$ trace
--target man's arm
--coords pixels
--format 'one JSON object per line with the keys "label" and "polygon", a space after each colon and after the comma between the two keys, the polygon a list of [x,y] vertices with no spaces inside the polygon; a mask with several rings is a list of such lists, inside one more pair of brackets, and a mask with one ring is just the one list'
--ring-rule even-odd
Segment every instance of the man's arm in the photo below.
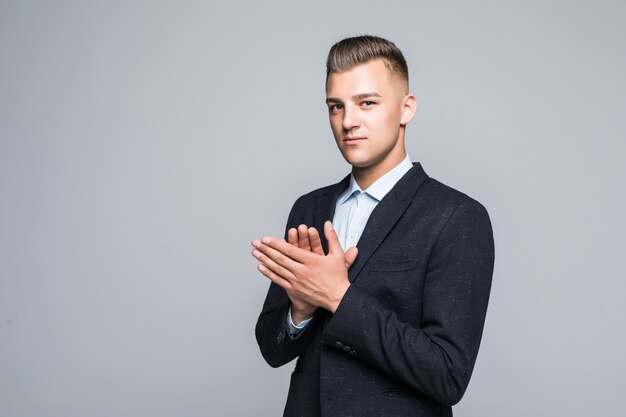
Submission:
{"label": "man's arm", "polygon": [[[400,321],[394,312],[383,307],[378,300],[356,286],[349,286],[336,309],[325,307],[334,314],[325,327],[322,343],[345,350],[348,345],[351,354],[404,382],[409,386],[445,404],[454,404],[460,400],[468,384],[479,347],[490,289],[494,255],[492,231],[486,210],[475,201],[469,200],[457,207],[441,231],[430,256],[424,287],[422,320],[419,328]],[[306,255],[277,244],[285,252],[278,255],[269,250],[265,254],[274,258],[294,276],[287,276],[290,285],[305,288],[299,281],[306,280]],[[323,297],[309,293],[310,302],[322,305]],[[332,278],[340,282],[342,276]]]}
{"label": "man's arm", "polygon": [[[255,335],[264,359],[273,367],[277,367],[289,362],[304,353],[314,333],[317,324],[314,313],[319,307],[307,302],[292,291],[271,283],[261,312],[256,324]],[[277,240],[289,246],[317,256],[324,256],[320,236],[316,229],[302,224],[295,228],[296,223],[294,216],[302,199],[298,199],[293,205],[288,218],[285,235],[287,241],[283,240]],[[297,332],[290,331],[288,314],[290,309],[293,314],[292,319],[294,323],[298,324],[305,320],[310,320],[305,327]],[[344,256],[345,269],[349,268],[355,260],[357,252],[356,248],[352,248]],[[259,267],[263,269],[263,260]],[[272,263],[269,259],[265,263]]]}
{"label": "man's arm", "polygon": [[338,340],[344,345],[350,346],[355,356],[401,380],[411,387],[445,404],[452,405],[459,401],[467,388],[479,348],[491,285],[494,257],[494,249],[491,225],[486,211],[479,203],[469,201],[458,206],[441,232],[431,254],[424,286],[422,319],[419,329],[400,321],[395,313],[384,308],[377,299],[355,286],[350,287],[334,315],[325,327],[322,342],[334,346]]}
{"label": "man's arm", "polygon": [[[296,334],[290,334],[287,322],[292,300],[285,289],[275,284],[271,283],[255,328],[255,335],[262,355],[268,364],[273,367],[278,367],[289,362],[303,353],[306,349],[314,332],[311,328],[315,326],[314,320]],[[290,244],[294,244],[293,218],[300,200],[294,203],[289,215],[285,235]],[[296,299],[295,308],[300,308],[296,314],[307,315],[308,305]],[[303,248],[306,242],[301,238],[300,244]],[[311,307],[313,313],[317,307]],[[296,240],[298,234],[296,230]]]}

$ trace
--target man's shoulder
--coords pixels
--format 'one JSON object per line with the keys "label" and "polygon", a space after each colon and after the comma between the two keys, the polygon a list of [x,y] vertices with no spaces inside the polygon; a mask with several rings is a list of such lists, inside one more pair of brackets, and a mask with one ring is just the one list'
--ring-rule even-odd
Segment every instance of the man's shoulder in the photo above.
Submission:
{"label": "man's shoulder", "polygon": [[432,210],[439,211],[447,209],[454,209],[462,205],[481,206],[479,202],[466,194],[432,177],[427,173],[419,162],[415,162],[413,166],[396,184],[393,188],[398,199],[403,200],[410,197],[414,203],[418,203],[426,205]]}
{"label": "man's shoulder", "polygon": [[421,190],[423,195],[427,195],[434,199],[450,204],[455,204],[470,200],[477,201],[465,193],[442,182],[430,176],[425,182]]}
{"label": "man's shoulder", "polygon": [[429,177],[424,183],[418,192],[414,195],[414,201],[429,208],[434,211],[444,214],[453,212],[462,207],[479,211],[487,214],[486,208],[476,199],[461,191],[441,182],[436,179]]}

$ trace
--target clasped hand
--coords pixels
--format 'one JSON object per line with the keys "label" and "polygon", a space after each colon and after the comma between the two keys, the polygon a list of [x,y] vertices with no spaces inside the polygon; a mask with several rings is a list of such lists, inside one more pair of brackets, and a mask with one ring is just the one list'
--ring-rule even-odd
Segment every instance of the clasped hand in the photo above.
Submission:
{"label": "clasped hand", "polygon": [[354,246],[344,253],[335,231],[330,221],[324,223],[324,233],[328,243],[329,251],[328,255],[324,255],[321,245],[319,234],[314,227],[308,228],[304,225],[299,226],[297,230],[293,228],[288,231],[288,241],[272,237],[265,237],[253,240],[252,244],[255,248],[252,252],[253,256],[260,261],[258,268],[260,272],[276,284],[285,289],[291,301],[292,314],[295,324],[310,317],[319,306],[334,313],[350,284],[347,271],[356,258],[357,250]]}

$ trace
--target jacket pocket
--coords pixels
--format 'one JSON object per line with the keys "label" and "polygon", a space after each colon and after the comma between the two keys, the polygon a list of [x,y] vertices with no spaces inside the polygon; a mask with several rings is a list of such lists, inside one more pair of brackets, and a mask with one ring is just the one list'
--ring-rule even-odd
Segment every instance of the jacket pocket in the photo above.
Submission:
{"label": "jacket pocket", "polygon": [[416,269],[419,263],[419,259],[384,259],[386,260],[377,261],[372,263],[368,269],[372,272],[397,272],[408,271]]}
{"label": "jacket pocket", "polygon": [[382,392],[381,391],[381,395],[385,397],[392,398],[411,398],[411,399],[415,398],[415,395],[407,391],[403,390],[387,390]]}

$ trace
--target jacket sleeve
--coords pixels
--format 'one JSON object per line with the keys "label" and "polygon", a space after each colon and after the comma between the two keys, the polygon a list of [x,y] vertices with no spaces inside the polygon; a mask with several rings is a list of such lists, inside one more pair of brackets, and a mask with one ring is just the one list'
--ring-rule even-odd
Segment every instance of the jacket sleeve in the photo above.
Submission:
{"label": "jacket sleeve", "polygon": [[494,247],[492,229],[488,215],[483,206],[473,200],[467,200],[456,208],[442,229],[433,247],[428,264],[423,291],[423,313],[419,327],[400,321],[394,312],[383,307],[377,299],[355,285],[350,286],[335,313],[325,326],[322,343],[347,350],[355,356],[402,381],[410,387],[447,405],[453,405],[460,401],[468,384],[478,352],[490,291],[494,259]]}
{"label": "jacket sleeve", "polygon": [[[290,301],[285,290],[272,282],[269,288],[263,307],[256,324],[255,334],[262,356],[271,367],[278,367],[284,365],[304,353],[314,334],[319,320],[315,315],[305,328],[296,334],[291,335],[287,326],[287,316],[289,309]],[[285,232],[286,239],[288,228],[294,227],[294,216],[301,199],[297,199],[292,208],[288,220]]]}

